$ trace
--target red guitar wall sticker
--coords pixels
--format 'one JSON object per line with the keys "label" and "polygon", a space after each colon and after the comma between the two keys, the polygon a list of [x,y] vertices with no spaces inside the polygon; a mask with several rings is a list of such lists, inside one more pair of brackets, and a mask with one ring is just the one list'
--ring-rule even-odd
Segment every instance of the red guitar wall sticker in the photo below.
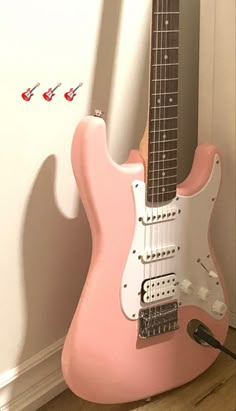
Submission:
{"label": "red guitar wall sticker", "polygon": [[74,92],[76,92],[78,88],[82,87],[83,83],[80,83],[77,87],[73,89],[72,87],[68,92],[67,91],[64,95],[64,97],[67,99],[65,100],[72,101],[76,95],[76,93]]}
{"label": "red guitar wall sticker", "polygon": [[51,101],[52,99],[55,95],[54,91],[59,87],[60,87],[62,83],[58,83],[56,87],[54,89],[50,88],[49,87],[48,91],[43,94],[44,99],[47,101]]}
{"label": "red guitar wall sticker", "polygon": [[33,92],[40,84],[41,83],[37,83],[32,89],[28,88],[25,92],[24,91],[21,95],[24,100],[28,102],[29,100],[30,102],[31,97],[34,95]]}

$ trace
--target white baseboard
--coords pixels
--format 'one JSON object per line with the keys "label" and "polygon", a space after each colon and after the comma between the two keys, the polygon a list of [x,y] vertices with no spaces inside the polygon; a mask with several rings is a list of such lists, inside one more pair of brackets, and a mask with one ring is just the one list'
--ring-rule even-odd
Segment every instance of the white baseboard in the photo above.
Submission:
{"label": "white baseboard", "polygon": [[236,313],[231,312],[230,315],[230,319],[229,323],[230,321],[230,326],[236,329]]}
{"label": "white baseboard", "polygon": [[0,376],[0,411],[35,411],[40,407],[66,389],[62,374],[60,365],[61,361],[61,353],[64,341],[64,338],[62,338],[29,359],[19,366],[7,372]]}

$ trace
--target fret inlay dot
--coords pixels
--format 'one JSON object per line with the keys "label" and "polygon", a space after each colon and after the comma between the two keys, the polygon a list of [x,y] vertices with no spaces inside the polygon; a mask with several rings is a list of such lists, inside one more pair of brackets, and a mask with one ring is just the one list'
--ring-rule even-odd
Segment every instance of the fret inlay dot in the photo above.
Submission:
{"label": "fret inlay dot", "polygon": [[164,133],[163,137],[164,141],[166,139],[166,135]]}
{"label": "fret inlay dot", "polygon": [[164,153],[162,157],[164,160],[166,157],[166,155]]}
{"label": "fret inlay dot", "polygon": [[166,19],[165,24],[168,25],[169,23],[168,19],[167,21]]}
{"label": "fret inlay dot", "polygon": [[158,98],[158,104],[162,103],[161,102],[160,98],[159,100]]}
{"label": "fret inlay dot", "polygon": [[163,178],[166,174],[165,172],[162,172],[162,173]]}
{"label": "fret inlay dot", "polygon": [[163,187],[162,190],[162,192],[165,192],[165,187]]}
{"label": "fret inlay dot", "polygon": [[165,55],[164,58],[166,61],[168,59],[168,55]]}
{"label": "fret inlay dot", "polygon": [[172,104],[173,100],[172,97],[171,99],[170,97],[169,102],[171,102]]}

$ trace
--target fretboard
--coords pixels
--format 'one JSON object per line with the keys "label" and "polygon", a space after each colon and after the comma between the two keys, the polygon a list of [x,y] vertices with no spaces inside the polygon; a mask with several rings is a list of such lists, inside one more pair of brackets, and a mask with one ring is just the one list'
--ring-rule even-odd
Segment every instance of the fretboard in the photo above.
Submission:
{"label": "fretboard", "polygon": [[149,123],[148,164],[147,183],[147,202],[152,205],[171,200],[176,196],[177,174],[177,150],[178,128],[178,94],[179,32],[179,0],[153,0],[152,15],[151,65],[150,86]]}

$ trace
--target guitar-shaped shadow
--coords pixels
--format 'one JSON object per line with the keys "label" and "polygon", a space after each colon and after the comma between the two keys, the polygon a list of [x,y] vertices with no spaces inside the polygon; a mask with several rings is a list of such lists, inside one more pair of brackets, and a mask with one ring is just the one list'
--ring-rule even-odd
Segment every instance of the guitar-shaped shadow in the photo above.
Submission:
{"label": "guitar-shaped shadow", "polygon": [[[89,227],[82,203],[78,201],[78,209],[76,217],[72,219],[66,218],[58,208],[55,197],[56,161],[55,156],[51,155],[43,163],[35,179],[26,207],[23,225],[21,249],[23,278],[21,282],[24,286],[22,298],[25,302],[24,326],[25,328],[24,343],[18,362],[20,364],[53,343],[65,336],[72,317],[78,303],[89,265],[91,249],[91,239]],[[21,386],[16,379],[11,397],[15,398],[19,393]]]}

